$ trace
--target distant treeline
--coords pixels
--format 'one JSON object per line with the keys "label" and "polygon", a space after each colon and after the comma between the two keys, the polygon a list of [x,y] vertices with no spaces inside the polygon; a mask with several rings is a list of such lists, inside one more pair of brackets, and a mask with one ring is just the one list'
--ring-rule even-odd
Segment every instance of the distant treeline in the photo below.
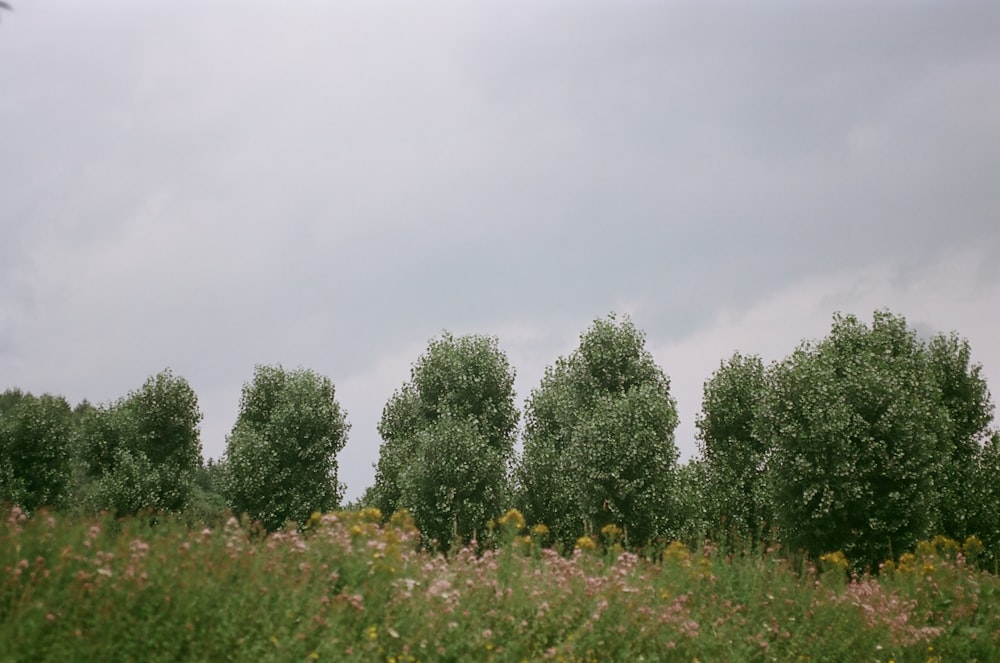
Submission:
{"label": "distant treeline", "polygon": [[[993,404],[980,366],[972,361],[969,343],[954,333],[921,340],[902,317],[880,309],[869,326],[852,316],[836,315],[825,339],[803,343],[783,360],[766,365],[759,357],[734,354],[706,381],[698,429],[700,457],[680,467],[674,436],[678,418],[669,379],[645,347],[645,335],[627,318],[596,319],[572,354],[556,359],[527,400],[522,417],[514,401],[514,371],[495,337],[442,335],[413,363],[411,378],[387,400],[379,426],[382,442],[375,481],[356,506],[377,506],[386,519],[405,507],[412,515],[429,548],[486,539],[500,514],[515,506],[546,535],[548,543],[566,550],[612,526],[633,549],[671,540],[711,538],[735,549],[776,542],[814,556],[841,550],[857,567],[870,567],[938,533],[960,541],[976,536],[985,546],[984,562],[1000,560],[1000,436],[993,427]],[[243,389],[239,413],[220,462],[203,461],[198,429],[202,416],[190,385],[167,369],[118,401],[99,406],[11,389],[0,395],[0,499],[33,511],[44,505],[72,512],[180,513],[194,522],[217,521],[230,509],[274,530],[342,506],[336,458],[350,430],[330,379],[309,370],[260,365]],[[520,431],[524,450],[515,452]]]}

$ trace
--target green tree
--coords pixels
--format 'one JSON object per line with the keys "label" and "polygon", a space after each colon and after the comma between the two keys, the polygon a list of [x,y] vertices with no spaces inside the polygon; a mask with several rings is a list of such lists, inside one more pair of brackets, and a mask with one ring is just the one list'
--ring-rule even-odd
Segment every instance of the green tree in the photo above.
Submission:
{"label": "green tree", "polygon": [[417,435],[427,423],[422,418],[418,392],[412,383],[407,383],[401,389],[396,391],[384,407],[378,430],[382,439],[376,469],[374,485],[366,491],[365,504],[377,507],[387,517],[400,508],[402,476],[413,463]]}
{"label": "green tree", "polygon": [[941,521],[937,532],[961,540],[975,532],[980,521],[977,517],[980,502],[971,487],[976,481],[975,476],[982,452],[990,437],[994,406],[980,365],[972,362],[970,344],[953,333],[948,335],[940,334],[932,338],[927,346],[930,372],[940,391],[940,398],[947,415],[946,439],[949,452],[941,474],[934,483],[938,491]]}
{"label": "green tree", "polygon": [[704,385],[702,409],[696,423],[705,473],[704,494],[716,537],[721,534],[731,538],[731,543],[753,543],[759,540],[770,517],[764,478],[764,473],[770,450],[768,439],[758,434],[760,405],[768,388],[767,373],[760,357],[735,354],[723,363]]}
{"label": "green tree", "polygon": [[400,502],[409,508],[425,540],[436,541],[439,546],[458,540],[475,538],[482,532],[487,521],[501,513],[507,497],[507,460],[499,450],[492,445],[473,419],[445,415],[417,433],[413,446],[415,454],[407,471],[401,475]]}
{"label": "green tree", "polygon": [[30,512],[41,506],[61,504],[66,494],[71,473],[70,462],[71,410],[64,398],[45,394],[39,397],[11,389],[0,396],[0,500],[18,504]]}
{"label": "green tree", "polygon": [[0,416],[19,405],[28,395],[19,388],[12,388],[0,393]]}
{"label": "green tree", "polygon": [[191,522],[216,526],[223,524],[227,513],[227,505],[223,490],[226,467],[224,462],[208,459],[195,473],[192,498],[187,510]]}
{"label": "green tree", "polygon": [[673,438],[678,421],[675,403],[669,392],[669,380],[645,347],[645,337],[628,318],[620,322],[614,316],[596,321],[582,336],[577,351],[548,368],[540,386],[532,392],[527,404],[524,452],[519,471],[522,505],[530,521],[546,523],[557,538],[567,544],[579,535],[595,533],[605,524],[615,523],[624,527],[628,543],[639,544],[668,533],[678,453]]}
{"label": "green tree", "polygon": [[251,383],[244,385],[238,418],[227,441],[225,464],[224,493],[234,511],[247,514],[269,530],[276,530],[290,521],[304,523],[312,512],[332,510],[339,506],[343,488],[338,481],[337,455],[345,446],[349,426],[336,398],[333,383],[327,378],[305,369],[289,371],[279,366],[257,366]]}
{"label": "green tree", "polygon": [[524,445],[517,471],[517,502],[527,520],[532,523],[542,523],[548,526],[555,539],[569,545],[583,531],[582,520],[576,505],[577,490],[569,472],[569,462],[566,453],[581,414],[574,384],[576,371],[571,366],[569,359],[560,357],[553,366],[547,367],[539,387],[533,390],[526,403]]}
{"label": "green tree", "polygon": [[678,468],[674,491],[673,517],[677,538],[682,541],[701,545],[706,539],[715,540],[718,529],[718,514],[721,508],[713,502],[713,490],[710,484],[709,472],[705,460],[696,457]]}
{"label": "green tree", "polygon": [[996,481],[1000,474],[1000,432],[994,432],[989,440],[977,451],[975,470],[970,484],[965,485],[965,490],[970,496],[973,507],[973,520],[975,527],[970,529],[981,539],[985,546],[985,553],[983,557],[984,567],[997,574],[1000,570],[1000,501],[1000,482]]}
{"label": "green tree", "polygon": [[870,328],[853,316],[835,316],[831,334],[816,344],[805,343],[776,368],[773,388],[767,391],[761,425],[774,447],[769,469],[776,518],[785,542],[816,555],[839,549],[858,564],[874,565],[894,552],[904,551],[935,532],[939,493],[934,486],[948,456],[947,415],[929,365],[928,351],[902,318],[885,311],[876,311]]}
{"label": "green tree", "polygon": [[447,333],[430,341],[426,352],[418,358],[411,370],[411,380],[394,393],[386,405],[378,428],[383,439],[374,484],[367,498],[387,516],[400,507],[409,509],[425,538],[446,547],[454,537],[468,539],[481,530],[489,519],[500,514],[508,489],[509,475],[519,414],[514,403],[514,373],[496,338],[476,335],[455,337]]}
{"label": "green tree", "polygon": [[85,477],[80,495],[96,508],[112,510],[120,515],[145,510],[179,512],[187,506],[192,495],[195,473],[202,463],[199,427],[202,416],[195,393],[186,380],[167,369],[148,379],[139,389],[112,404],[98,407],[79,407],[74,415],[79,421],[77,452]]}

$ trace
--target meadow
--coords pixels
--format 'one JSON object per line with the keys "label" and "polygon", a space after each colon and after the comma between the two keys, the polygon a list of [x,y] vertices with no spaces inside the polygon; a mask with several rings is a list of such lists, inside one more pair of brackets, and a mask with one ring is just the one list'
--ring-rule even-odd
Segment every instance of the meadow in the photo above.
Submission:
{"label": "meadow", "polygon": [[545,526],[528,527],[516,510],[501,518],[487,536],[489,544],[473,544],[444,555],[423,550],[412,520],[402,511],[385,524],[376,509],[314,515],[303,527],[269,534],[233,518],[215,528],[193,527],[178,520],[82,518],[39,512],[28,518],[15,506],[0,523],[0,661],[380,661],[390,663],[425,661],[810,661],[934,662],[1000,660],[1000,581],[975,565],[979,541],[957,542],[938,537],[890,561],[874,574],[851,572],[849,560],[834,551],[815,564],[778,547],[727,554],[708,541],[695,546],[674,542],[638,553],[622,550],[619,531],[612,525],[563,554],[549,548]]}

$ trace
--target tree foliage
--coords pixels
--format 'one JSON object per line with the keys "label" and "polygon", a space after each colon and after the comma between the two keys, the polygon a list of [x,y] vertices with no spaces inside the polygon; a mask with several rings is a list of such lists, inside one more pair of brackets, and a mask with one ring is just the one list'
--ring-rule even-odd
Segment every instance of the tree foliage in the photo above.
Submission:
{"label": "tree foliage", "polygon": [[199,427],[202,416],[195,393],[186,380],[166,369],[146,381],[141,388],[116,402],[107,406],[79,408],[79,438],[77,444],[79,459],[89,483],[84,489],[85,498],[95,507],[125,514],[145,510],[178,512],[187,506],[191,497],[195,473],[202,463]]}
{"label": "tree foliage", "polygon": [[768,374],[760,358],[736,353],[722,364],[704,384],[702,411],[696,422],[706,481],[703,491],[709,520],[735,542],[753,542],[759,540],[770,517],[764,475],[770,448],[769,440],[759,434],[760,405],[768,388]]}
{"label": "tree foliage", "polygon": [[839,549],[856,562],[872,565],[931,536],[939,520],[939,492],[935,482],[944,472],[946,459],[951,455],[948,415],[931,368],[930,353],[902,318],[885,311],[876,311],[870,328],[853,316],[836,316],[829,336],[817,343],[803,345],[776,368],[774,385],[765,399],[764,424],[775,448],[770,470],[776,514],[784,541],[817,554]]}
{"label": "tree foliage", "polygon": [[929,371],[940,392],[939,397],[946,414],[945,434],[948,451],[941,474],[934,482],[938,492],[941,521],[936,532],[960,540],[977,530],[977,515],[980,511],[979,499],[971,488],[977,481],[976,474],[984,448],[990,437],[994,406],[980,365],[972,363],[970,343],[953,333],[948,335],[940,334],[933,337],[927,345]]}
{"label": "tree foliage", "polygon": [[422,419],[418,392],[412,383],[407,383],[393,394],[385,406],[378,427],[382,442],[376,467],[375,482],[365,495],[365,503],[377,507],[387,517],[401,507],[402,478],[408,469],[412,466],[416,452],[417,436],[423,427],[429,425]]}
{"label": "tree foliage", "polygon": [[582,335],[576,351],[547,369],[540,386],[532,392],[527,404],[524,452],[519,471],[522,505],[529,520],[545,523],[557,538],[567,543],[583,533],[590,534],[611,523],[622,525],[633,544],[667,532],[678,453],[673,438],[678,421],[675,403],[669,392],[669,380],[646,349],[644,336],[628,318],[620,322],[612,316],[598,320]]}
{"label": "tree foliage", "polygon": [[1000,432],[994,432],[991,437],[976,454],[975,469],[971,483],[963,487],[962,491],[968,494],[972,510],[971,522],[975,525],[969,527],[970,531],[981,539],[985,547],[985,567],[991,569],[996,573],[1000,568],[1000,498]]}
{"label": "tree foliage", "polygon": [[455,337],[447,333],[430,341],[426,352],[413,364],[410,381],[393,394],[386,405],[378,428],[383,440],[376,470],[376,482],[367,499],[387,516],[401,507],[409,509],[425,537],[446,546],[455,537],[468,539],[483,528],[488,520],[500,514],[508,491],[508,478],[519,414],[514,403],[514,372],[495,338],[476,335]]}
{"label": "tree foliage", "polygon": [[44,505],[59,505],[65,497],[71,474],[70,462],[71,410],[65,399],[47,394],[37,397],[14,389],[0,394],[0,502],[15,503],[30,511]]}
{"label": "tree foliage", "polygon": [[343,489],[338,481],[336,456],[345,445],[349,426],[336,398],[333,382],[305,368],[289,371],[279,366],[257,366],[251,383],[244,385],[238,418],[226,443],[224,493],[235,512],[247,514],[269,530],[279,529],[291,519],[303,524],[312,512],[332,510],[339,505]]}
{"label": "tree foliage", "polygon": [[401,476],[400,501],[410,509],[425,539],[443,544],[458,540],[475,538],[482,533],[486,523],[501,513],[506,505],[508,459],[492,445],[472,419],[444,415],[426,428],[419,431],[413,442],[414,455],[408,468]]}

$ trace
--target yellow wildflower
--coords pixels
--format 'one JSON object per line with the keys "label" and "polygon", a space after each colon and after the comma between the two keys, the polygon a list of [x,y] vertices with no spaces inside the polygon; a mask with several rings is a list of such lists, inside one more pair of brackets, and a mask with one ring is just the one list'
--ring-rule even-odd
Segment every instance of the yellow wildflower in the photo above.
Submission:
{"label": "yellow wildflower", "polygon": [[820,561],[827,565],[828,569],[831,570],[846,571],[849,566],[849,562],[843,552],[838,550],[820,556]]}
{"label": "yellow wildflower", "polygon": [[914,565],[917,557],[912,553],[905,553],[899,557],[899,561],[898,568],[900,572],[914,571]]}
{"label": "yellow wildflower", "polygon": [[601,534],[609,540],[613,542],[618,540],[623,533],[623,530],[614,524],[608,524],[601,528]]}
{"label": "yellow wildflower", "polygon": [[664,559],[671,562],[680,563],[687,567],[690,563],[690,554],[685,544],[679,541],[674,541],[669,544],[664,552]]}
{"label": "yellow wildflower", "polygon": [[382,512],[377,507],[366,507],[361,510],[359,515],[363,522],[377,523],[382,521]]}
{"label": "yellow wildflower", "polygon": [[962,546],[962,550],[965,555],[970,557],[974,557],[983,551],[984,547],[983,543],[977,536],[973,535],[966,539]]}
{"label": "yellow wildflower", "polygon": [[518,532],[526,527],[526,523],[523,515],[518,509],[512,508],[499,518],[498,522],[501,526],[506,527],[509,525],[513,526]]}
{"label": "yellow wildflower", "polygon": [[540,523],[535,525],[531,529],[531,533],[536,536],[541,537],[547,536],[550,532],[550,529],[544,524]]}

